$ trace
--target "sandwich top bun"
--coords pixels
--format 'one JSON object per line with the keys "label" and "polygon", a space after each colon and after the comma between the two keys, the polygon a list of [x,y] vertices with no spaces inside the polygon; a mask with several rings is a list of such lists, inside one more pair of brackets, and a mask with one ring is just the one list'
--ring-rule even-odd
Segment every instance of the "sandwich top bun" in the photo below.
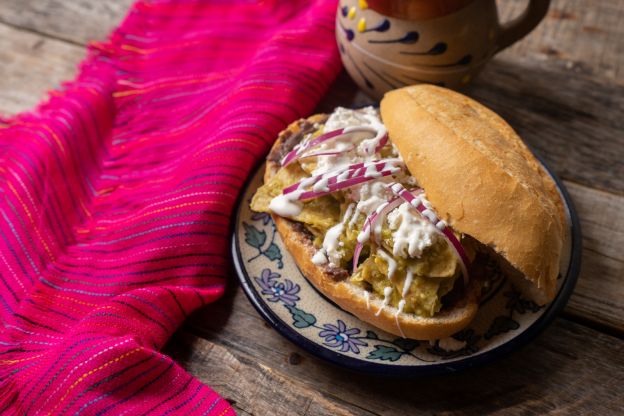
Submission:
{"label": "sandwich top bun", "polygon": [[397,148],[411,174],[425,191],[440,218],[444,219],[455,231],[467,234],[498,253],[531,284],[520,285],[538,303],[545,304],[554,298],[564,235],[564,210],[555,184],[511,127],[495,113],[473,100],[451,90],[429,85],[416,85],[388,92],[381,102],[381,116],[391,140]]}

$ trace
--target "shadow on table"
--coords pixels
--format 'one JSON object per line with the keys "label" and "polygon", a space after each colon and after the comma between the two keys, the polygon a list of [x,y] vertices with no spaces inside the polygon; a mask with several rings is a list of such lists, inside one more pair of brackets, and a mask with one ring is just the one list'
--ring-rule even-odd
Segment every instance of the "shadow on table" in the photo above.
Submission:
{"label": "shadow on table", "polygon": [[462,414],[485,414],[511,407],[522,410],[530,414],[542,414],[555,408],[554,403],[549,403],[548,396],[559,397],[571,387],[558,384],[562,380],[574,380],[576,376],[584,373],[577,366],[577,357],[568,346],[558,345],[562,324],[559,320],[554,328],[539,337],[530,345],[490,364],[447,375],[427,376],[416,379],[392,379],[385,377],[371,376],[350,372],[323,364],[322,372],[328,377],[330,383],[349,385],[349,390],[357,396],[368,397],[379,402],[380,407],[388,406],[392,410],[387,414],[400,414],[409,410],[424,409],[429,413],[461,411]]}
{"label": "shadow on table", "polygon": [[[372,376],[352,371],[330,364],[307,353],[278,334],[260,318],[236,283],[232,282],[225,297],[193,315],[180,333],[175,336],[176,344],[165,350],[208,385],[222,385],[221,390],[236,400],[247,396],[237,390],[241,378],[254,378],[246,381],[253,384],[256,377],[280,384],[290,382],[302,384],[348,407],[359,406],[374,414],[401,415],[421,409],[427,413],[454,412],[481,414],[510,407],[532,414],[541,414],[556,407],[549,399],[557,400],[575,389],[588,389],[583,378],[593,370],[593,362],[585,357],[577,357],[588,334],[578,334],[578,326],[560,318],[531,344],[491,364],[448,375],[423,377],[416,379],[396,379],[380,376]],[[231,385],[219,373],[224,372],[241,371],[239,381]],[[221,363],[226,358],[236,363],[224,370]],[[293,390],[301,391],[301,385]],[[204,339],[194,338],[191,333]]]}
{"label": "shadow on table", "polygon": [[186,329],[192,332],[201,334],[206,332],[207,330],[219,332],[221,328],[227,326],[229,320],[232,315],[232,310],[234,306],[234,298],[238,290],[240,285],[236,277],[234,269],[232,269],[228,278],[226,289],[224,295],[216,301],[199,309],[189,316],[181,329]]}

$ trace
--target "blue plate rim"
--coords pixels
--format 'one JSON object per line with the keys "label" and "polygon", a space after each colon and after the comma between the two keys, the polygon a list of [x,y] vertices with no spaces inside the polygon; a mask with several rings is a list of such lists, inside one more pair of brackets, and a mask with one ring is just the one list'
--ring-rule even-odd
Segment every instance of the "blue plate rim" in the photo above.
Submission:
{"label": "blue plate rim", "polygon": [[581,225],[573,202],[563,183],[539,155],[530,147],[531,151],[554,181],[561,195],[570,218],[571,228],[571,249],[568,270],[563,285],[554,299],[543,314],[524,331],[517,336],[487,352],[448,362],[420,365],[395,365],[365,361],[340,354],[313,342],[293,329],[273,313],[253,286],[251,279],[242,265],[243,261],[239,246],[238,233],[245,193],[264,162],[263,158],[253,170],[240,193],[234,223],[232,228],[231,249],[234,268],[243,291],[259,314],[281,335],[310,354],[339,367],[366,374],[406,378],[453,373],[484,365],[500,359],[515,350],[522,348],[548,327],[567,303],[574,289],[580,271],[582,246]]}

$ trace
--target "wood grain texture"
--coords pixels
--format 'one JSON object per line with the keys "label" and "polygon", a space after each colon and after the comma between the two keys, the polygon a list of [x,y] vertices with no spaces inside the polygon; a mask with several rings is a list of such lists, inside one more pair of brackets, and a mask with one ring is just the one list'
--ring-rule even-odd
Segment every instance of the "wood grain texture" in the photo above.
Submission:
{"label": "wood grain texture", "polygon": [[71,43],[83,45],[92,40],[103,40],[118,23],[134,0],[95,1],[91,0],[0,0],[0,22],[42,34],[50,38],[56,38]]}
{"label": "wood grain texture", "polygon": [[45,97],[46,91],[56,87],[63,81],[72,79],[76,71],[76,65],[85,55],[84,48],[4,25],[0,24],[0,99],[0,114],[12,114],[32,108]]}
{"label": "wood grain texture", "polygon": [[[503,52],[499,57],[509,60],[543,62],[556,68],[567,69],[572,76],[586,76],[624,84],[624,29],[624,11],[621,0],[604,0],[588,2],[584,0],[553,0],[548,14],[538,27],[520,42]],[[505,22],[518,15],[525,9],[528,0],[498,0],[501,21]]]}
{"label": "wood grain texture", "polygon": [[[549,14],[535,30],[522,40],[503,52],[500,56],[508,60],[526,60],[547,62],[556,67],[572,69],[574,73],[609,79],[622,84],[624,80],[623,66],[624,62],[624,25],[619,24],[624,18],[624,11],[619,0],[604,0],[592,2],[590,8],[585,0],[552,0]],[[133,0],[118,0],[102,2],[87,0],[0,0],[0,22],[23,28],[72,42],[82,44],[94,39],[103,40],[113,27],[122,19]],[[502,21],[508,21],[522,12],[527,5],[527,0],[497,0]]]}
{"label": "wood grain texture", "polygon": [[[214,345],[223,345],[240,363],[240,373],[259,370],[266,367],[273,369],[270,377],[266,372],[259,384],[276,395],[276,402],[280,402],[282,392],[274,392],[272,387],[282,385],[284,378],[297,396],[301,384],[334,403],[362,408],[357,414],[395,415],[412,414],[584,414],[616,415],[622,409],[618,392],[624,380],[624,343],[617,339],[560,318],[530,345],[488,366],[452,375],[402,381],[362,375],[338,368],[313,357],[283,338],[263,322],[249,304],[240,289],[230,289],[228,296],[192,317],[184,329],[199,337],[173,336],[168,352],[192,373],[239,403],[239,398],[247,409],[247,394],[228,386],[222,387],[221,377],[216,370],[223,354],[215,351]],[[270,407],[260,407],[261,412],[251,412],[256,415],[273,414]],[[306,414],[303,407],[292,407],[293,414]],[[192,351],[193,357],[188,359],[186,351]],[[254,370],[248,370],[246,365],[251,365]],[[348,412],[354,408],[342,407]]]}
{"label": "wood grain texture", "polygon": [[[624,58],[624,25],[617,24],[624,15],[620,0],[605,0],[594,2],[589,10],[583,0],[555,0],[552,5],[550,13],[537,29],[520,42],[505,51],[486,67],[483,73],[467,92],[506,118],[528,143],[544,156],[562,177],[592,187],[624,194],[624,120],[620,115],[624,110],[624,74],[621,69]],[[60,2],[53,0],[1,0],[0,21],[74,42],[83,43],[90,39],[102,39],[125,14],[131,0],[118,0],[111,2],[93,2],[86,0],[75,0]],[[527,2],[521,0],[499,1],[501,19],[508,20],[522,11]],[[359,91],[355,102],[365,102],[370,100]],[[349,104],[353,101],[337,100],[333,103]]]}
{"label": "wood grain texture", "polygon": [[582,226],[583,238],[583,257],[580,276],[575,290],[566,308],[566,312],[582,321],[597,323],[620,335],[624,334],[624,253],[621,249],[624,245],[624,197],[596,190],[566,181],[566,186],[575,202]]}
{"label": "wood grain texture", "polygon": [[230,349],[219,344],[206,341],[187,332],[179,332],[166,348],[166,352],[170,354],[194,375],[217,391],[234,406],[239,415],[289,415],[297,408],[297,414],[315,416],[339,416],[372,414],[347,403],[342,403],[312,389],[303,382],[295,379],[258,361],[255,357],[244,354],[233,354]]}

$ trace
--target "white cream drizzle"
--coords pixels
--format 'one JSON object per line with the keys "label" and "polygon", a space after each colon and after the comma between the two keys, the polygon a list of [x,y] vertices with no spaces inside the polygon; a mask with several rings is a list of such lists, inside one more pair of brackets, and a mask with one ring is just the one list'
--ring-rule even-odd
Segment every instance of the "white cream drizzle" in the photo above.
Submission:
{"label": "white cream drizzle", "polygon": [[354,228],[353,227],[357,221],[361,213],[358,205],[356,205],[355,210],[351,219],[348,223],[348,227],[350,228]]}
{"label": "white cream drizzle", "polygon": [[406,271],[406,276],[403,287],[402,292],[402,298],[406,298],[405,297],[409,291],[409,289],[413,280],[413,273],[412,269],[408,267]]}
{"label": "white cream drizzle", "polygon": [[304,191],[295,191],[287,195],[281,194],[271,200],[269,204],[269,210],[278,215],[285,217],[295,217],[300,214],[303,207],[303,203],[298,200],[298,196]]}
{"label": "white cream drizzle", "polygon": [[375,211],[377,216],[372,233],[376,241],[379,242],[381,238],[381,236],[383,225],[386,216],[382,214],[383,210],[389,205],[389,202],[385,202],[379,206]]}
{"label": "white cream drizzle", "polygon": [[312,262],[316,265],[322,265],[327,263],[328,261],[327,257],[325,253],[324,249],[319,249],[314,255],[312,258]]}
{"label": "white cream drizzle", "polygon": [[395,314],[395,321],[397,325],[399,332],[403,338],[405,338],[405,334],[402,330],[399,319],[398,318],[400,314],[401,313],[402,313],[406,303],[405,299],[401,299],[399,302],[397,310]]}
{"label": "white cream drizzle", "polygon": [[394,180],[390,177],[385,177],[374,181],[362,184],[362,185],[352,188],[350,193],[352,198],[357,201],[357,205],[358,211],[367,215],[367,216],[377,209],[380,205],[390,199],[391,195],[391,191],[387,189],[387,184]]}
{"label": "white cream drizzle", "polygon": [[[312,186],[312,191],[317,192],[326,192],[330,191],[329,184],[329,180],[335,176],[348,177],[349,171],[343,172],[343,168],[338,167],[302,180],[298,185],[295,190],[286,194],[281,194],[273,198],[269,204],[269,209],[273,212],[281,216],[293,218],[300,214],[304,203],[298,200],[308,187]],[[370,183],[365,183],[355,188],[360,188],[367,192],[372,193],[371,197],[359,199],[358,208],[367,214],[374,210],[378,204],[382,201],[381,195],[388,192],[385,183],[380,181],[373,181]],[[363,177],[376,179],[382,175],[381,170],[395,173],[401,170],[402,161],[398,158],[386,159],[382,162],[378,161],[365,161],[362,167],[364,170]],[[391,180],[391,176],[387,176],[387,180]]]}
{"label": "white cream drizzle", "polygon": [[387,263],[388,267],[388,279],[392,279],[393,276],[397,269],[397,262],[388,254],[381,248],[379,248],[376,252],[377,255],[383,259]]}
{"label": "white cream drizzle", "polygon": [[389,286],[384,288],[384,298],[383,302],[381,306],[375,314],[375,316],[379,316],[382,310],[388,305],[393,289],[391,286]]}
{"label": "white cream drizzle", "polygon": [[313,183],[313,178],[303,179],[295,192],[287,194],[281,194],[271,200],[269,204],[269,210],[283,217],[295,217],[300,214],[303,207],[303,202],[298,200],[299,196],[303,193],[305,188],[309,186]]}
{"label": "white cream drizzle", "polygon": [[428,208],[421,212],[421,215],[427,218],[430,222],[434,222],[437,221],[437,217],[436,214],[430,209]]}
{"label": "white cream drizzle", "polygon": [[366,227],[358,234],[357,239],[357,241],[362,244],[369,240],[371,228],[370,227]]}
{"label": "white cream drizzle", "polygon": [[423,251],[434,243],[439,237],[436,227],[426,220],[418,215],[414,215],[408,202],[402,204],[387,215],[388,224],[393,233],[393,255],[396,257],[408,257],[417,258],[421,256]]}
{"label": "white cream drizzle", "polygon": [[[352,127],[370,126],[376,133],[374,137],[366,139],[372,134],[368,132],[353,132],[348,135],[321,143],[313,152],[341,152],[334,155],[325,155],[316,157],[316,166],[312,173],[314,175],[319,174],[338,167],[343,167],[353,163],[354,159],[365,161],[374,159],[375,149],[387,131],[380,118],[377,110],[371,106],[356,110],[340,107],[336,108],[327,120],[323,129],[324,134],[339,129],[345,129],[344,133],[350,133]],[[353,148],[353,143],[359,141],[358,145]]]}
{"label": "white cream drizzle", "polygon": [[342,257],[342,249],[340,251],[339,238],[344,228],[344,224],[340,222],[328,230],[324,238],[322,246],[325,253],[329,261],[329,265],[335,267],[340,266],[340,261]]}
{"label": "white cream drizzle", "polygon": [[355,208],[356,203],[350,203],[345,211],[342,221],[343,224],[347,224],[347,222],[352,215]]}
{"label": "white cream drizzle", "polygon": [[343,251],[339,249],[344,245],[339,239],[339,238],[343,231],[347,221],[351,216],[355,206],[355,203],[349,204],[341,221],[333,227],[328,230],[323,241],[322,248],[318,250],[312,258],[312,263],[319,265],[325,264],[329,261],[331,266],[335,266],[339,265],[343,255]]}
{"label": "white cream drizzle", "polygon": [[313,185],[312,190],[316,192],[328,192],[329,190],[328,182],[330,178],[330,176],[323,175],[325,176],[322,177]]}
{"label": "white cream drizzle", "polygon": [[370,292],[369,292],[365,290],[364,293],[364,297],[366,301],[366,306],[368,311],[370,308]]}

